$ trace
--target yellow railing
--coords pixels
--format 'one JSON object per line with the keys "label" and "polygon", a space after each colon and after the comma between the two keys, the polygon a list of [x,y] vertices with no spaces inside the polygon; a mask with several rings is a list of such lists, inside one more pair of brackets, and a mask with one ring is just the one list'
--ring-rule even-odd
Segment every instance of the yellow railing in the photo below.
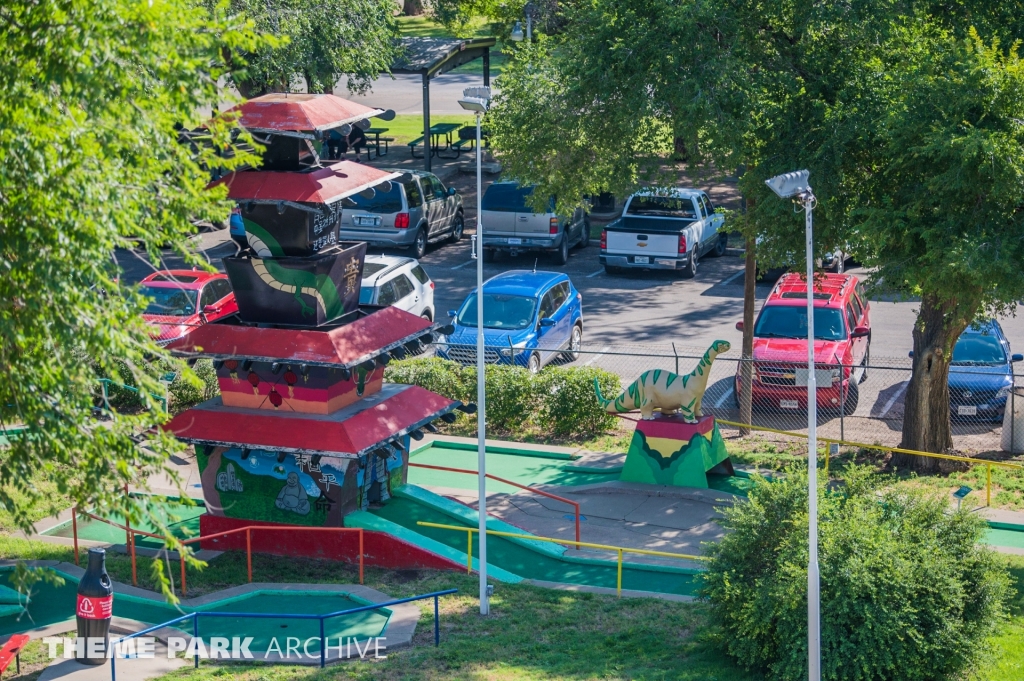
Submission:
{"label": "yellow railing", "polygon": [[[699,561],[707,559],[701,556],[673,553],[643,549],[639,549],[544,537],[491,530],[487,530],[487,535],[524,539],[534,541],[563,544],[571,544],[578,548],[583,547],[616,551],[618,556],[617,563],[617,595],[621,597],[622,585],[623,553],[632,553]],[[467,533],[467,573],[472,573],[472,541],[473,533],[478,533],[480,529],[472,527],[448,525],[421,521],[416,522],[421,526],[448,530],[463,531]]]}
{"label": "yellow railing", "polygon": [[[1024,470],[1024,465],[1008,462],[972,458],[933,453],[875,444],[868,444],[818,436],[818,442],[900,453],[917,456],[948,460],[975,465],[986,465],[986,506],[991,506],[991,478],[993,466],[1019,470]],[[809,438],[807,434],[718,419],[717,422],[724,425],[779,434],[806,439]],[[824,469],[827,476],[829,467],[830,453],[826,448]]]}

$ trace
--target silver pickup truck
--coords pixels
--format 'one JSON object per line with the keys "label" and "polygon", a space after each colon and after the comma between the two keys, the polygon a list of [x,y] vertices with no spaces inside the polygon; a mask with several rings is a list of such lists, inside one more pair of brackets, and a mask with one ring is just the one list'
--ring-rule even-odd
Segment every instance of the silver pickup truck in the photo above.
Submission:
{"label": "silver pickup truck", "polygon": [[678,188],[664,192],[641,192],[628,197],[622,216],[608,225],[601,235],[600,261],[609,275],[630,268],[679,270],[688,278],[696,276],[699,260],[703,255],[722,256],[725,252],[728,234],[723,230],[724,216],[716,211],[706,193],[698,189]]}

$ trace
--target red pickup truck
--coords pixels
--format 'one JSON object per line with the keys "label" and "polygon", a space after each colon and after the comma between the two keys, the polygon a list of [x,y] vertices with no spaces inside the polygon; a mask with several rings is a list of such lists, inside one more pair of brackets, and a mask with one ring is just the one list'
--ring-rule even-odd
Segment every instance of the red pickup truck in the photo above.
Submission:
{"label": "red pickup truck", "polygon": [[[859,384],[865,379],[869,362],[871,333],[870,305],[861,292],[858,277],[846,274],[824,274],[816,276],[813,287],[815,340],[814,351],[818,406],[822,408],[843,409],[847,415],[856,409]],[[800,274],[790,273],[780,279],[764,303],[754,326],[752,401],[757,408],[786,411],[806,410],[808,377],[807,318],[807,284]],[[738,400],[741,392],[741,370],[738,364],[735,388]],[[742,331],[742,321],[736,327]]]}

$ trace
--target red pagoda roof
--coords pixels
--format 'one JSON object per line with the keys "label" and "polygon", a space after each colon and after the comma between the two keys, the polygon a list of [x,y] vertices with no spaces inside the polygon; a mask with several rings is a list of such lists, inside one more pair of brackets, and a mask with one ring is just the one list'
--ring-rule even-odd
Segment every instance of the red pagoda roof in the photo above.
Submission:
{"label": "red pagoda roof", "polygon": [[304,452],[343,455],[353,458],[420,427],[446,413],[453,411],[462,404],[420,387],[396,384],[385,384],[380,392],[368,396],[354,404],[328,415],[225,407],[219,397],[199,405],[178,415],[162,427],[181,440],[192,443],[287,452]]}
{"label": "red pagoda roof", "polygon": [[241,112],[240,125],[248,130],[259,131],[284,131],[309,132],[327,130],[382,114],[383,110],[373,108],[330,94],[307,94],[273,93],[251,99],[229,110],[231,112]]}
{"label": "red pagoda roof", "polygon": [[228,186],[228,198],[237,201],[253,200],[259,202],[289,201],[306,203],[331,204],[389,180],[397,179],[401,173],[383,171],[376,168],[351,161],[342,161],[308,172],[293,172],[246,170],[232,173],[209,185],[213,187],[223,184]]}
{"label": "red pagoda roof", "polygon": [[408,343],[432,330],[436,325],[420,317],[394,307],[387,307],[332,330],[265,328],[219,324],[208,324],[199,327],[183,338],[168,345],[168,349],[178,354],[199,355],[222,359],[251,359],[259,361],[287,361],[317,366],[352,367],[373,358],[383,352]]}

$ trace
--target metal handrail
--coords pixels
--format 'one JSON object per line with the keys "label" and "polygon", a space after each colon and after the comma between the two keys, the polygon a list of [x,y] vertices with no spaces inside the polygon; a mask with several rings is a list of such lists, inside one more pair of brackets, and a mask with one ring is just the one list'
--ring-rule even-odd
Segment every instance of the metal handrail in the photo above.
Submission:
{"label": "metal handrail", "polygon": [[[242,532],[246,532],[246,547],[248,580],[251,584],[253,580],[251,538],[254,530],[287,531],[354,532],[358,533],[359,545],[358,563],[359,567],[359,583],[364,584],[364,528],[288,526],[265,525],[252,525],[179,541],[184,545]],[[133,536],[138,534],[157,539],[165,539],[164,536],[135,529],[127,525],[122,525],[88,512],[72,507],[72,517],[75,563],[79,565],[79,553],[77,523],[77,514],[81,513],[93,519],[124,530],[126,534],[126,546],[130,552],[132,563],[132,586],[137,586],[135,541]],[[186,577],[184,552],[179,551],[181,590],[182,597],[186,596]]]}
{"label": "metal handrail", "polygon": [[[545,497],[569,504],[574,507],[575,519],[575,538],[578,543],[580,540],[580,521],[581,519],[579,503],[539,489],[531,486],[525,485],[493,475],[489,473],[485,473],[485,477],[491,479],[525,490],[533,492]],[[478,475],[478,471],[441,466],[422,464],[410,462],[409,466],[414,467],[455,472]]]}
{"label": "metal handrail", "polygon": [[[320,635],[320,668],[326,667],[326,637],[324,631],[324,621],[336,617],[385,608],[395,605],[432,598],[434,602],[434,633],[435,647],[439,647],[439,597],[456,593],[459,591],[454,588],[421,595],[365,605],[345,610],[324,614],[272,613],[248,613],[195,611],[171,620],[119,638],[109,643],[112,677],[112,681],[116,681],[116,646],[123,642],[173,625],[191,618],[193,625],[193,638],[199,638],[199,617],[219,617],[265,619],[315,619],[319,621]],[[194,668],[200,667],[198,650],[194,656]]]}
{"label": "metal handrail", "polygon": [[[646,549],[638,549],[544,537],[532,535],[487,530],[487,535],[561,544],[569,543],[574,544],[577,548],[582,547],[616,551],[618,555],[617,566],[617,595],[621,597],[622,585],[623,553],[632,553],[699,561],[708,559],[706,557],[687,554],[672,553]],[[472,536],[474,532],[480,532],[478,528],[472,527],[447,525],[422,521],[418,521],[416,525],[441,529],[463,531],[467,532],[467,572],[472,572]]]}

